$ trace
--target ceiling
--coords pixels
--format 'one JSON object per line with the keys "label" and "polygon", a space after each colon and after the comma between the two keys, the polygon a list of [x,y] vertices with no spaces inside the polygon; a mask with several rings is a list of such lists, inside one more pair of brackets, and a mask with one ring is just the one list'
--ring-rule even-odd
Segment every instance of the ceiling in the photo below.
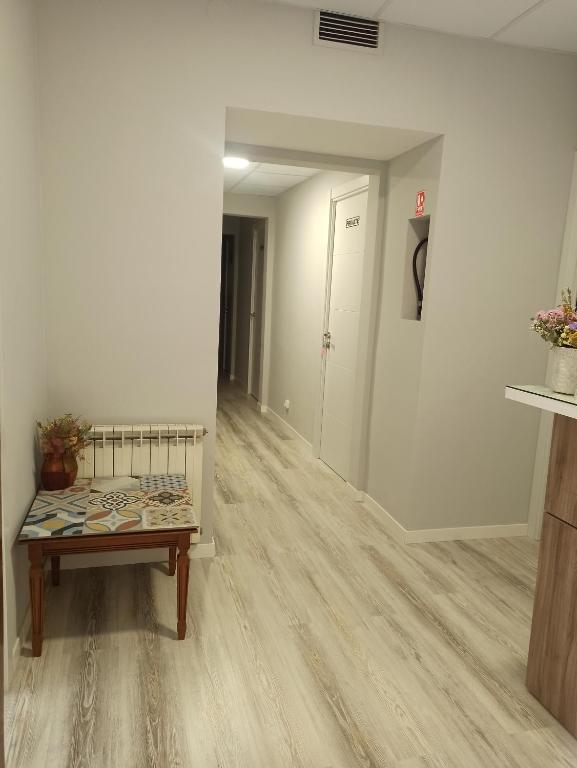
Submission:
{"label": "ceiling", "polygon": [[320,169],[283,165],[251,162],[246,169],[239,170],[224,168],[224,191],[235,194],[277,196],[318,173]]}
{"label": "ceiling", "polygon": [[502,42],[528,47],[549,49],[577,53],[577,0],[321,0],[264,0],[270,3],[283,4],[315,9],[319,7],[371,17],[395,24],[400,24],[467,36],[492,39]]}

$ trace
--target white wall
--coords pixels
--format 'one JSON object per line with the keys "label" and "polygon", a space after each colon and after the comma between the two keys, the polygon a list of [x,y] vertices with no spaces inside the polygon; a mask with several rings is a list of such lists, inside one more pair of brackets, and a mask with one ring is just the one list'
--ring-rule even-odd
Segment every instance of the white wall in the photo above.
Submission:
{"label": "white wall", "polygon": [[249,218],[241,218],[239,226],[238,276],[236,298],[236,327],[235,350],[235,377],[245,392],[247,391],[249,359],[250,322],[252,277],[253,234],[256,221]]}
{"label": "white wall", "polygon": [[[330,195],[332,187],[354,178],[353,174],[334,172],[323,172],[290,189],[277,199],[275,266],[272,305],[272,331],[269,406],[310,443],[313,439],[315,409],[320,385],[322,324],[325,298],[324,294],[330,218]],[[290,399],[290,409],[287,413],[283,406],[285,399]]]}
{"label": "white wall", "polygon": [[[436,140],[406,153],[389,162],[386,201],[385,234],[371,403],[366,486],[367,493],[406,527],[412,522],[410,510],[412,488],[419,483],[418,470],[415,466],[415,441],[420,438],[416,430],[421,382],[423,342],[427,320],[430,275],[434,267],[435,251],[434,234],[437,198],[442,155],[442,140]],[[407,263],[412,261],[412,251],[407,248],[408,220],[415,216],[416,192],[426,190],[426,215],[431,217],[432,229],[428,250],[423,317],[421,321],[402,318],[402,305]],[[412,295],[414,291],[412,280],[408,286]]]}
{"label": "white wall", "polygon": [[[204,499],[210,500],[217,362],[219,261],[222,203],[222,153],[226,105],[446,133],[423,353],[417,460],[423,468],[413,502],[431,524],[510,522],[526,519],[538,415],[503,400],[504,382],[541,380],[547,352],[527,331],[527,319],[535,309],[553,299],[577,127],[577,65],[574,58],[402,28],[385,27],[382,56],[371,56],[312,46],[312,12],[270,5],[180,0],[103,0],[99,3],[54,0],[41,4],[42,145],[46,187],[46,231],[49,272],[48,352],[51,411],[70,408],[98,418],[195,418],[209,427]],[[152,312],[148,300],[160,287],[166,311]],[[498,318],[499,333],[486,328],[489,318]],[[300,429],[306,430],[307,414],[297,414]],[[210,509],[203,520],[210,535]],[[83,352],[92,364],[77,364]]]}
{"label": "white wall", "polygon": [[35,62],[35,22],[32,3],[27,0],[4,0],[0,4],[0,349],[1,357],[0,392],[0,410],[2,457],[2,488],[5,643],[7,679],[11,671],[17,633],[24,619],[28,601],[26,548],[13,546],[22,521],[35,494],[38,465],[35,449],[35,420],[45,418],[46,402],[46,375],[44,341],[45,314],[41,284],[43,266],[40,259],[38,215],[39,192],[36,163],[35,112],[36,97]]}
{"label": "white wall", "polygon": [[51,414],[71,410],[99,422],[168,421],[201,423],[207,427],[203,498],[203,543],[212,538],[212,493],[216,400],[222,198],[222,148],[224,141],[224,109],[217,101],[203,97],[207,70],[202,62],[208,40],[194,22],[196,4],[177,2],[111,2],[82,4],[66,2],[41,3],[40,64],[47,273],[49,406]]}

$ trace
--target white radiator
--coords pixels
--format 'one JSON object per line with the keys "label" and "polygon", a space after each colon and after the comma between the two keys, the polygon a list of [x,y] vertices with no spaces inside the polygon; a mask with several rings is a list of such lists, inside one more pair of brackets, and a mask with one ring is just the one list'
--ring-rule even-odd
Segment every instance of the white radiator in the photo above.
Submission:
{"label": "white radiator", "polygon": [[135,476],[150,474],[183,474],[187,479],[193,502],[199,517],[201,513],[202,489],[203,437],[207,432],[202,426],[190,424],[167,424],[121,425],[94,425],[89,435],[90,444],[78,457],[78,477],[85,478]]}

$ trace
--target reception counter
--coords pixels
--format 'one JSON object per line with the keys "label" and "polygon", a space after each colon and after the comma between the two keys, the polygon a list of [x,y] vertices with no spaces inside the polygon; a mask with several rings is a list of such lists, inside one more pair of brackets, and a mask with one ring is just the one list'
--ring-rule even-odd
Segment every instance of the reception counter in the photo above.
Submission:
{"label": "reception counter", "polygon": [[559,721],[570,732],[577,737],[577,401],[575,397],[555,393],[543,386],[507,386],[505,397],[555,414],[549,464],[538,572],[527,669],[527,688]]}

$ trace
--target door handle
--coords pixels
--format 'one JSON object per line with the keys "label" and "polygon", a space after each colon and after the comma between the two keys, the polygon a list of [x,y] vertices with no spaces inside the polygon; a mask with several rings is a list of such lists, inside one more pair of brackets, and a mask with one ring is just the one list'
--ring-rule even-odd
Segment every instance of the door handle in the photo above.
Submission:
{"label": "door handle", "polygon": [[250,315],[251,318],[256,318],[256,312],[251,312]]}
{"label": "door handle", "polygon": [[328,349],[330,348],[331,344],[331,335],[330,331],[325,331],[323,334],[323,340],[322,344],[323,348]]}

